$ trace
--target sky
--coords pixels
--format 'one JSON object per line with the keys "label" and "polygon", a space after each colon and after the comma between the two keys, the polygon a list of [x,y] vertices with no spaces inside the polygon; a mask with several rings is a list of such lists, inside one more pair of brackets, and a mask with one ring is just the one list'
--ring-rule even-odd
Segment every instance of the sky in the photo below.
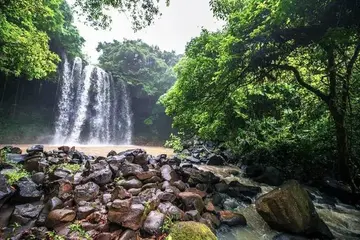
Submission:
{"label": "sky", "polygon": [[110,14],[112,17],[113,22],[110,30],[96,30],[80,21],[76,20],[75,24],[78,28],[81,35],[86,41],[83,51],[89,56],[92,63],[96,63],[97,59],[100,54],[96,50],[98,43],[103,41],[110,42],[115,39],[120,41],[124,39],[141,39],[145,42],[151,45],[158,45],[162,50],[173,51],[179,54],[184,52],[186,44],[194,37],[199,35],[202,27],[212,31],[215,31],[222,28],[223,23],[213,17],[209,4],[209,0],[171,0],[169,8],[164,6],[161,8],[162,16],[158,19],[150,26],[142,30],[135,33],[132,29],[130,19],[126,15],[113,9]]}

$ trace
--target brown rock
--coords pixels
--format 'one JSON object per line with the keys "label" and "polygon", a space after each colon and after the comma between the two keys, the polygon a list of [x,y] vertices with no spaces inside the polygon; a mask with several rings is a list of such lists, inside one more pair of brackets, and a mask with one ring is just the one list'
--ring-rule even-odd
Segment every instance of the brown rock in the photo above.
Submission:
{"label": "brown rock", "polygon": [[206,205],[205,204],[206,211],[210,212],[214,212],[215,211],[215,207],[211,201],[208,201]]}
{"label": "brown rock", "polygon": [[133,230],[138,230],[142,224],[142,218],[144,210],[144,206],[141,204],[131,204],[131,199],[126,199],[128,200],[115,200],[112,204],[109,210],[108,215],[108,220],[111,222],[119,224],[123,226],[124,227],[129,228]]}
{"label": "brown rock", "polygon": [[170,182],[171,183],[179,180],[180,179],[179,177],[173,168],[169,165],[165,165],[161,167],[161,175],[163,179]]}
{"label": "brown rock", "polygon": [[48,215],[45,223],[46,227],[51,229],[58,225],[66,223],[71,222],[75,219],[76,215],[76,214],[73,210],[65,209],[58,209],[51,211]]}
{"label": "brown rock", "polygon": [[149,170],[151,171],[146,171],[138,173],[135,174],[135,175],[138,179],[142,181],[145,180],[149,179],[153,177],[155,177],[159,175],[159,172],[154,170]]}
{"label": "brown rock", "polygon": [[151,211],[148,215],[145,221],[143,226],[143,230],[149,234],[153,235],[157,235],[156,236],[161,234],[161,228],[163,224],[165,219],[165,215],[164,214],[157,211]]}
{"label": "brown rock", "polygon": [[184,205],[186,210],[197,210],[201,214],[204,208],[204,203],[201,196],[195,193],[189,192],[182,192],[178,194],[179,197],[182,201]]}
{"label": "brown rock", "polygon": [[189,188],[185,190],[188,192],[190,192],[195,193],[202,197],[202,198],[206,197],[207,193],[197,189],[198,188]]}
{"label": "brown rock", "polygon": [[238,213],[235,213],[231,211],[220,211],[220,219],[221,223],[228,224],[226,225],[232,226],[243,225],[243,226],[247,225],[247,222],[244,216]]}

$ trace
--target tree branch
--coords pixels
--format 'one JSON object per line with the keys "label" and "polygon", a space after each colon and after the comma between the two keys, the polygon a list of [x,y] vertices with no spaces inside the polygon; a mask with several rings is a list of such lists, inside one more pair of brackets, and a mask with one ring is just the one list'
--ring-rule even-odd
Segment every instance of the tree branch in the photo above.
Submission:
{"label": "tree branch", "polygon": [[313,93],[321,99],[328,104],[329,104],[329,96],[324,93],[320,90],[305,82],[301,76],[299,71],[295,67],[285,64],[283,65],[272,65],[270,66],[275,68],[274,69],[284,70],[286,71],[290,71],[294,74],[295,78],[300,85]]}

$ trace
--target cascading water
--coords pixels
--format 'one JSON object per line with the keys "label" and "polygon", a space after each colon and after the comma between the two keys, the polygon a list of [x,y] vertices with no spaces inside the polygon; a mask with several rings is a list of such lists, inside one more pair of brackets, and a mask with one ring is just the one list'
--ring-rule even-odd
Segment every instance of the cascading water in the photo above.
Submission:
{"label": "cascading water", "polygon": [[132,128],[131,110],[129,96],[126,86],[122,81],[114,81],[111,75],[107,73],[101,68],[89,65],[82,69],[82,60],[79,58],[75,58],[72,67],[65,56],[62,77],[61,95],[58,102],[58,109],[59,111],[55,126],[54,144],[72,144],[76,143],[95,144],[131,144]]}

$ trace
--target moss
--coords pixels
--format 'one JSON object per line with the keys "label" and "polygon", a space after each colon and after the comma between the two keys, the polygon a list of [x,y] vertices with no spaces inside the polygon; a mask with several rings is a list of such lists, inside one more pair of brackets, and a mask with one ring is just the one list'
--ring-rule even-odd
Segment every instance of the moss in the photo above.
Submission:
{"label": "moss", "polygon": [[204,224],[196,222],[190,221],[186,222],[178,222],[173,225],[170,230],[170,233],[166,240],[216,240],[217,238],[208,227]]}
{"label": "moss", "polygon": [[4,174],[7,179],[9,184],[12,185],[21,179],[21,178],[30,176],[30,174],[26,171],[22,169],[10,169],[12,170],[5,171]]}
{"label": "moss", "polygon": [[80,171],[81,170],[81,166],[80,164],[76,164],[62,163],[63,164],[55,165],[54,165],[49,168],[49,172],[52,173],[57,169],[65,169],[71,172],[71,173],[75,173]]}

